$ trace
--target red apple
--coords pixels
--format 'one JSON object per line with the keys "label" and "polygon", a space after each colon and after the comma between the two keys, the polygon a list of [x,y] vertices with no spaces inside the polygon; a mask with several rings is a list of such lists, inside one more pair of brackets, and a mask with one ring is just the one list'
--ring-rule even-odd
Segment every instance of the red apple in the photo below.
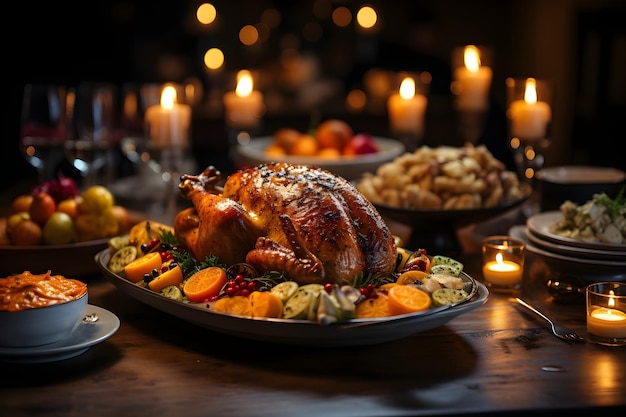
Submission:
{"label": "red apple", "polygon": [[360,133],[353,136],[352,138],[347,144],[344,150],[344,155],[359,155],[375,153],[379,151],[378,147],[374,140],[372,136],[366,133]]}

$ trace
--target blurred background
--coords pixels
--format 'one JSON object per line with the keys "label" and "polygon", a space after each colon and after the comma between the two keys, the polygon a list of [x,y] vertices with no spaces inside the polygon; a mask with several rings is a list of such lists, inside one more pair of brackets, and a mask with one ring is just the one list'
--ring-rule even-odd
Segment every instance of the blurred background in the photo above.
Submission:
{"label": "blurred background", "polygon": [[[235,88],[234,73],[243,68],[255,73],[255,88],[263,92],[267,109],[256,135],[270,135],[281,126],[306,130],[325,118],[345,118],[357,131],[390,137],[383,99],[376,94],[385,71],[428,71],[431,76],[424,143],[460,145],[464,140],[451,105],[451,50],[468,44],[483,45],[491,50],[493,75],[488,116],[478,142],[486,144],[498,158],[511,165],[511,157],[506,144],[506,77],[533,77],[549,79],[554,85],[553,117],[550,129],[552,144],[546,153],[546,166],[569,164],[608,166],[626,169],[626,158],[618,152],[626,141],[626,134],[621,127],[626,111],[626,2],[619,0],[403,0],[391,1],[311,0],[299,1],[277,0],[213,0],[204,24],[198,20],[198,8],[205,0],[146,1],[116,0],[75,2],[22,1],[15,4],[11,15],[5,14],[6,21],[19,21],[3,28],[8,97],[4,106],[2,164],[2,190],[18,179],[37,179],[36,172],[18,151],[20,109],[24,84],[34,82],[51,82],[75,85],[82,81],[113,82],[121,92],[133,85],[172,82],[193,86],[185,100],[192,106],[192,131],[193,155],[200,168],[211,163],[226,171],[233,169],[229,156],[229,136],[224,122],[223,95]],[[356,24],[356,14],[363,5],[370,5],[378,12],[376,25],[368,30]],[[118,162],[119,175],[132,174],[132,164],[122,158]],[[218,51],[224,62],[212,69],[209,51]],[[71,166],[59,167],[68,175],[75,175]],[[354,92],[363,92],[368,101],[360,102]]]}

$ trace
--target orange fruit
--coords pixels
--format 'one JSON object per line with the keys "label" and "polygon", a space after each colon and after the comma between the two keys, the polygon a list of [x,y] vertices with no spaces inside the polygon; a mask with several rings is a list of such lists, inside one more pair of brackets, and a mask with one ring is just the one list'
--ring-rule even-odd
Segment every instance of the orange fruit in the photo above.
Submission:
{"label": "orange fruit", "polygon": [[126,276],[129,280],[136,283],[143,280],[145,274],[150,274],[155,269],[160,270],[162,263],[161,255],[157,252],[151,252],[134,260],[125,266],[124,269]]}
{"label": "orange fruit", "polygon": [[10,238],[12,245],[21,246],[31,246],[40,245],[42,242],[43,229],[40,225],[32,220],[22,220],[12,229]]}
{"label": "orange fruit", "polygon": [[295,129],[289,128],[281,128],[274,133],[273,144],[277,145],[288,153],[290,153],[297,140],[302,136],[301,132]]}
{"label": "orange fruit", "polygon": [[185,283],[183,287],[183,292],[190,302],[195,302],[197,303],[210,300],[212,298],[218,295],[221,289],[227,281],[226,271],[220,267],[215,266],[203,269],[193,274]]}
{"label": "orange fruit", "polygon": [[314,136],[304,134],[300,136],[298,140],[294,144],[291,149],[290,154],[300,156],[313,156],[317,154],[319,147],[318,142]]}
{"label": "orange fruit", "polygon": [[181,268],[178,264],[175,267],[164,272],[150,281],[148,285],[152,290],[157,292],[168,286],[180,284],[183,280],[183,273]]}
{"label": "orange fruit", "polygon": [[74,219],[75,218],[77,217],[77,203],[76,199],[72,198],[68,198],[68,199],[61,200],[57,205],[57,211],[63,212],[67,214]]}
{"label": "orange fruit", "polygon": [[112,208],[113,216],[117,219],[118,227],[118,234],[125,233],[130,230],[130,221],[131,223],[130,217],[126,208],[122,206],[118,205],[114,205]]}
{"label": "orange fruit", "polygon": [[417,281],[423,282],[424,279],[430,277],[429,273],[423,271],[415,270],[411,270],[403,273],[399,276],[396,282],[401,285],[410,285]]}
{"label": "orange fruit", "polygon": [[229,296],[218,299],[211,307],[211,310],[218,312],[220,312],[238,315],[246,317],[252,317],[251,304],[249,298],[244,296],[237,296],[227,297]]}
{"label": "orange fruit", "polygon": [[265,149],[265,153],[270,156],[283,156],[287,154],[286,150],[283,148],[276,144],[271,144]]}
{"label": "orange fruit", "polygon": [[254,291],[249,296],[251,307],[251,312],[253,317],[257,317],[280,318],[282,314],[283,306],[282,300],[278,296],[267,291]]}
{"label": "orange fruit", "polygon": [[333,148],[343,152],[343,150],[354,135],[354,132],[351,126],[345,121],[338,119],[328,119],[319,125],[316,130],[316,137],[319,144],[322,148]]}
{"label": "orange fruit", "polygon": [[317,156],[319,157],[331,159],[335,158],[339,158],[341,156],[341,152],[337,149],[333,148],[323,148],[318,151]]}
{"label": "orange fruit", "polygon": [[10,209],[10,214],[21,212],[28,212],[32,203],[34,196],[30,194],[25,194],[17,197],[12,201]]}
{"label": "orange fruit", "polygon": [[372,298],[368,298],[362,301],[356,305],[355,310],[355,318],[366,318],[387,317],[391,315],[389,311],[388,302],[388,295],[382,292],[378,292],[376,297]]}
{"label": "orange fruit", "polygon": [[49,194],[45,192],[42,192],[35,195],[31,204],[29,208],[29,213],[32,221],[42,224],[56,211],[56,203],[53,197]]}
{"label": "orange fruit", "polygon": [[426,310],[431,307],[432,300],[430,294],[412,285],[398,285],[391,288],[388,293],[388,307],[391,315],[397,315],[417,312]]}

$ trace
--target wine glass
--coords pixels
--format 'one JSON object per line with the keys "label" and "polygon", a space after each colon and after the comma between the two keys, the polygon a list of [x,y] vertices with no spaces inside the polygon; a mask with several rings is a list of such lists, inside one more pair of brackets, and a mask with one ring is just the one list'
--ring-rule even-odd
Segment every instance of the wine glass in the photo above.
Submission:
{"label": "wine glass", "polygon": [[21,114],[21,123],[19,147],[21,153],[30,164],[37,169],[39,184],[56,177],[56,171],[60,163],[64,161],[64,142],[67,136],[66,115],[66,96],[67,90],[65,86],[50,84],[28,84],[24,86]]}
{"label": "wine glass", "polygon": [[[83,179],[81,187],[85,188],[100,183],[106,184],[110,182],[116,164],[112,157],[115,143],[116,113],[115,95],[117,90],[114,85],[107,83],[100,83],[82,82],[68,93],[68,113],[72,123],[72,132],[65,143],[66,156],[71,163],[80,173]],[[100,174],[105,174],[101,178]]]}

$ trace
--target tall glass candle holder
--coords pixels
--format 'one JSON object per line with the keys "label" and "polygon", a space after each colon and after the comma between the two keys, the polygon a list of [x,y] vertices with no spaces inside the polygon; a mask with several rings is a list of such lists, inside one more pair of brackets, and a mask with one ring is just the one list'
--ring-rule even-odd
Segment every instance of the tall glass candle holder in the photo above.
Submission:
{"label": "tall glass candle holder", "polygon": [[598,344],[610,346],[626,346],[626,284],[617,282],[601,282],[588,285],[586,288],[586,311],[588,338],[590,341]]}

